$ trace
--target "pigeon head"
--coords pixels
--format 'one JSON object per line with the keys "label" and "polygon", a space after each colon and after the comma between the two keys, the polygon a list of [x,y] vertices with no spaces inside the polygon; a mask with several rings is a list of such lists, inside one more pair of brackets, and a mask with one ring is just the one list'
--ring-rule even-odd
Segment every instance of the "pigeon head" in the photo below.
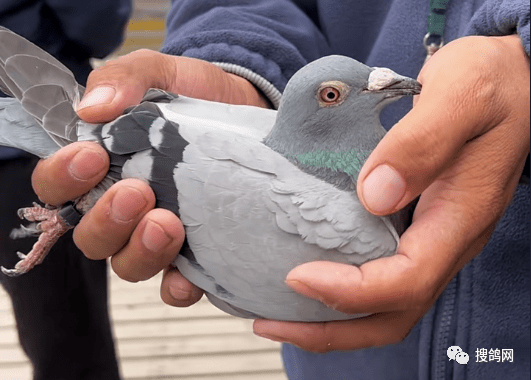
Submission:
{"label": "pigeon head", "polygon": [[386,133],[380,122],[380,112],[387,105],[406,95],[414,95],[420,93],[421,85],[413,79],[399,75],[387,68],[371,68],[349,57],[335,55],[322,58],[310,63],[301,69],[290,79],[284,91],[274,127],[264,141],[266,145],[283,155],[303,170],[337,186],[346,189],[354,189],[358,173],[364,161]]}

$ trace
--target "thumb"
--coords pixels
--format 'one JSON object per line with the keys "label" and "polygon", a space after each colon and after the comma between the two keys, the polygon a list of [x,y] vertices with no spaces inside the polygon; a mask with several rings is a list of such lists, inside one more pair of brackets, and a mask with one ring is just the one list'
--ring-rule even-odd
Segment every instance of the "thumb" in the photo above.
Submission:
{"label": "thumb", "polygon": [[[435,54],[422,69],[419,79],[423,86],[414,108],[389,131],[369,157],[360,173],[357,188],[360,200],[368,210],[377,215],[384,215],[398,211],[415,198],[448,168],[453,167],[456,174],[464,170],[459,164],[466,153],[466,145],[485,143],[484,151],[489,152],[493,150],[481,137],[504,122],[520,98],[518,90],[518,77],[505,67],[509,64],[506,57],[511,48],[517,52],[513,60],[520,59],[520,52],[506,41],[487,38],[468,37],[451,42]],[[476,160],[478,167],[485,166],[478,156]],[[514,139],[511,134],[504,133],[501,137]],[[523,73],[529,68],[521,64]],[[505,93],[512,93],[511,97],[504,97]],[[499,141],[499,147],[507,142]]]}
{"label": "thumb", "polygon": [[76,110],[80,118],[87,122],[98,123],[110,121],[120,116],[127,107],[138,104],[149,88],[156,88],[167,89],[168,85],[164,75],[169,72],[170,63],[166,55],[151,50],[143,49],[131,53],[114,60],[110,60],[103,66],[93,70],[89,76],[85,93]]}
{"label": "thumb", "polygon": [[376,215],[386,215],[397,211],[404,207],[415,198],[434,181],[439,174],[447,167],[456,156],[462,146],[469,138],[465,132],[466,128],[462,126],[458,126],[455,120],[450,121],[448,117],[429,105],[444,106],[441,100],[423,105],[421,99],[418,104],[399,122],[392,128],[380,142],[365,163],[360,173],[358,183],[358,196],[365,208]]}

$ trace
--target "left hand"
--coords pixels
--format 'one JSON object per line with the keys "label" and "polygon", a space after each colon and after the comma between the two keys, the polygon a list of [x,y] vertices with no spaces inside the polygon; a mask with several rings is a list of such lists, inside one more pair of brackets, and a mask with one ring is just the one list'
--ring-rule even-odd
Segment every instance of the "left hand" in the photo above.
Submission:
{"label": "left hand", "polygon": [[307,350],[317,352],[354,349],[398,343],[403,340],[418,321],[433,304],[459,270],[482,250],[511,199],[530,149],[529,62],[517,35],[501,37],[464,37],[446,45],[429,60],[418,76],[423,88],[414,108],[385,136],[366,162],[359,176],[357,191],[364,206],[374,214],[384,215],[397,211],[422,193],[415,211],[412,224],[401,237],[396,255],[366,263],[359,267],[329,262],[311,262],[294,268],[287,276],[287,284],[297,292],[320,301],[333,308],[348,313],[369,313],[373,315],[353,320],[322,323],[303,323],[256,320],[254,326],[255,334],[277,341],[288,342]]}
{"label": "left hand", "polygon": [[[203,292],[180,275],[177,269],[169,267],[179,251],[184,239],[184,228],[176,215],[165,209],[155,208],[155,195],[145,181],[129,178],[114,184],[96,203],[75,228],[73,236],[77,246],[90,259],[110,259],[111,267],[120,278],[130,281],[141,281],[150,278],[165,268],[161,289],[161,297],[167,303],[174,306],[187,306],[199,301]],[[76,111],[83,120],[92,123],[106,122],[120,116],[127,107],[138,104],[149,88],[157,88],[191,97],[233,104],[244,104],[267,107],[269,103],[256,87],[243,78],[226,72],[209,62],[186,57],[169,55],[142,49],[110,61],[90,74],[84,96]],[[35,192],[44,203],[59,205],[85,194],[104,178],[109,169],[109,157],[103,148],[97,144],[89,142],[76,142],[61,149],[52,156],[39,162],[33,174],[33,184]]]}

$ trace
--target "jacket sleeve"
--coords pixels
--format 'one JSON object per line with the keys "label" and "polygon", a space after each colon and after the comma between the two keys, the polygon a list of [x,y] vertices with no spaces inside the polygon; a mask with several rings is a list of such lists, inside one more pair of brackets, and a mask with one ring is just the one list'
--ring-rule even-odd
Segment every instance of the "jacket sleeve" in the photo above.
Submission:
{"label": "jacket sleeve", "polygon": [[[311,18],[290,0],[254,0],[250,1],[234,0],[173,0],[173,6],[168,18],[168,32],[162,51],[169,54],[193,57],[217,63],[223,68],[250,79],[242,70],[270,82],[278,91],[282,91],[288,80],[297,70],[308,62],[327,54],[329,48],[327,42]],[[256,80],[250,80],[263,90],[265,86],[260,86]]]}
{"label": "jacket sleeve", "polygon": [[132,6],[131,0],[97,0],[83,1],[61,0],[44,0],[45,6],[42,12],[46,12],[46,8],[50,9],[60,26],[65,38],[78,46],[82,47],[87,56],[91,57],[102,58],[111,53],[121,43],[125,26],[129,18],[131,12]]}
{"label": "jacket sleeve", "polygon": [[486,0],[484,4],[478,10],[473,17],[468,27],[467,34],[472,35],[500,36],[518,33],[528,57],[530,54],[530,3],[526,0]]}

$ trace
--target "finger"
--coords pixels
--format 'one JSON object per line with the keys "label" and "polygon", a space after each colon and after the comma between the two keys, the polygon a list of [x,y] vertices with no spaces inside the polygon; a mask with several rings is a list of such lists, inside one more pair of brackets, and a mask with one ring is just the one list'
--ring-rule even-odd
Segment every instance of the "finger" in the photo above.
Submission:
{"label": "finger", "polygon": [[113,60],[108,61],[105,65],[92,71],[88,78],[86,91],[76,111],[83,120],[93,123],[107,122],[120,116],[127,107],[138,104],[148,89],[152,87],[170,90],[166,79],[172,69],[167,66],[172,64],[169,56],[150,50],[142,49]]}
{"label": "finger", "polygon": [[146,280],[152,277],[170,265],[177,255],[183,243],[185,234],[182,224],[175,214],[165,209],[155,209],[148,212],[140,222],[128,241],[127,245],[111,258],[111,265],[116,274],[122,279],[133,282]]}
{"label": "finger", "polygon": [[371,154],[360,172],[358,184],[358,197],[367,210],[377,215],[386,215],[397,211],[404,207],[419,195],[442,172],[452,163],[463,145],[472,138],[466,120],[456,117],[459,111],[453,114],[444,110],[453,107],[442,100],[426,104],[419,100],[417,106],[389,131]]}
{"label": "finger", "polygon": [[130,236],[140,221],[155,205],[155,197],[149,185],[143,181],[135,179],[127,179],[119,182],[114,185],[98,200],[94,206],[81,220],[75,229],[73,235],[74,240],[79,249],[90,259],[102,259],[110,257],[123,248],[128,241]]}
{"label": "finger", "polygon": [[267,320],[256,320],[253,325],[253,330],[256,335],[275,341],[290,343],[305,350],[318,353],[340,350],[352,350],[375,346],[381,346],[399,343],[405,339],[413,327],[423,314],[424,310],[415,311],[383,313],[348,321],[339,321],[320,323],[309,323],[283,322]]}
{"label": "finger", "polygon": [[[477,63],[476,55],[467,52],[463,55],[461,51],[474,42],[449,44],[430,59],[419,76],[423,88],[415,107],[391,129],[371,154],[360,173],[358,184],[358,194],[365,207],[374,214],[381,215],[392,213],[404,207],[415,198],[443,171],[452,163],[464,144],[500,123],[507,115],[507,110],[500,105],[498,85],[491,75],[492,64],[488,62]],[[456,56],[463,57],[457,67],[454,63]]]}
{"label": "finger", "polygon": [[108,61],[105,65],[94,70],[88,78],[85,94],[77,109],[78,115],[87,122],[97,123],[110,121],[121,115],[127,107],[138,104],[149,88],[157,88],[190,97],[233,104],[245,104],[259,106],[267,108],[269,104],[268,100],[250,82],[243,78],[235,75],[226,73],[220,68],[206,61],[185,57],[177,57],[156,52],[150,50],[142,49],[113,60]]}
{"label": "finger", "polygon": [[76,198],[86,193],[101,181],[106,174],[109,168],[109,158],[103,147],[91,142],[81,142],[71,144],[59,150],[52,156],[39,162],[32,175],[32,184],[35,192],[42,202],[53,205],[59,205]]}
{"label": "finger", "polygon": [[184,278],[175,267],[172,266],[165,269],[161,286],[161,298],[167,305],[178,307],[187,307],[199,301],[203,294],[202,290],[197,287]]}

